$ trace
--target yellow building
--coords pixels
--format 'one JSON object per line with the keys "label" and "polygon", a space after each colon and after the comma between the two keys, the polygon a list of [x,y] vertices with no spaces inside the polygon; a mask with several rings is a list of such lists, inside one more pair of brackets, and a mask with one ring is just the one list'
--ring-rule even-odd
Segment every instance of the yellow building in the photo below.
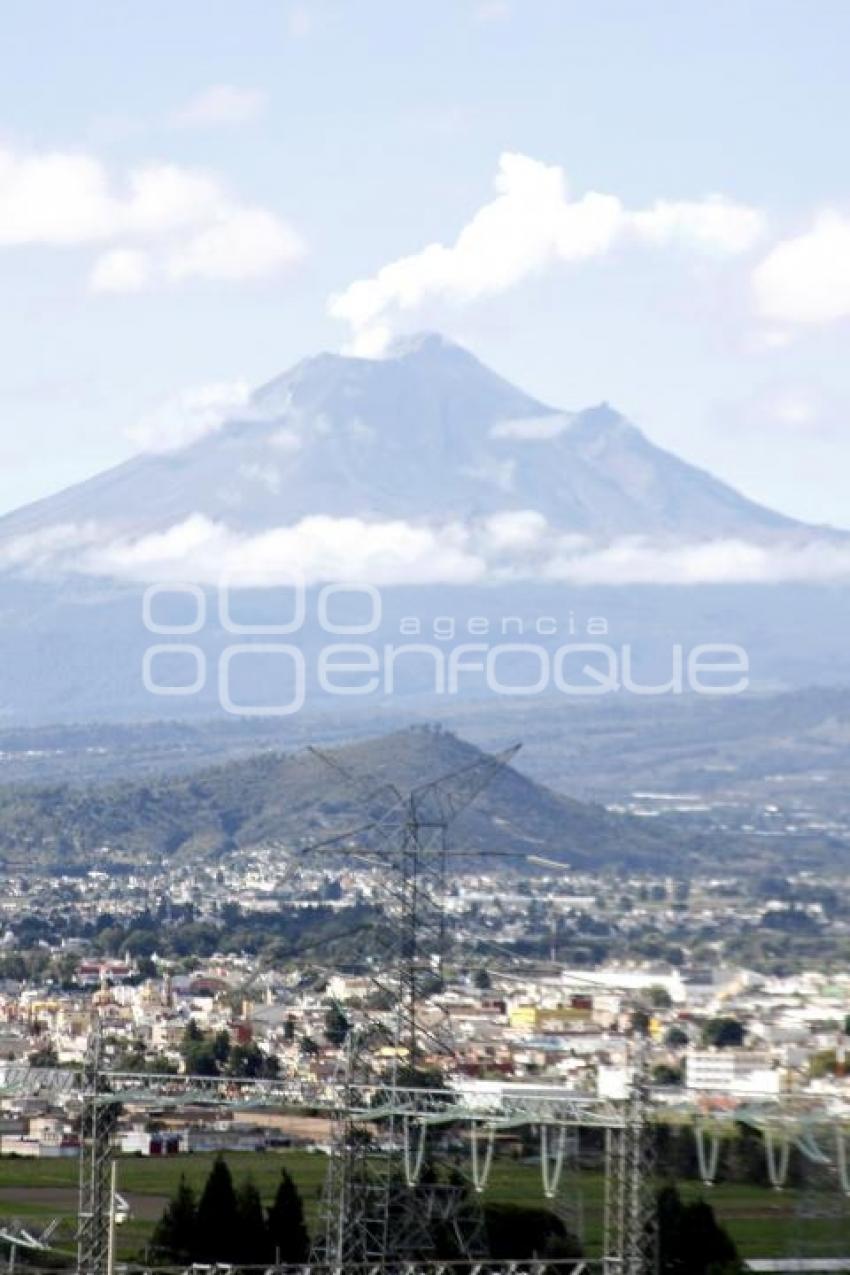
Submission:
{"label": "yellow building", "polygon": [[592,1012],[588,1007],[556,1006],[552,1007],[531,1005],[518,1005],[509,1012],[509,1023],[512,1028],[530,1031],[551,1030],[570,1026],[590,1020]]}

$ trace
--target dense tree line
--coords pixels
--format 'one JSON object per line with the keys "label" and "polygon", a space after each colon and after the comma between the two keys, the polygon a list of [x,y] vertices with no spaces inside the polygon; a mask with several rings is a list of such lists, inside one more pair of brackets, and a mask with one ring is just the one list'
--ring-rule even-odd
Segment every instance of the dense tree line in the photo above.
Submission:
{"label": "dense tree line", "polygon": [[216,919],[198,918],[191,904],[162,908],[155,912],[145,909],[131,916],[118,918],[105,911],[93,921],[83,919],[71,905],[50,914],[23,913],[12,925],[17,942],[15,951],[0,954],[0,977],[22,981],[50,978],[64,988],[74,989],[78,955],[56,951],[63,938],[85,939],[95,954],[114,957],[130,956],[139,966],[139,978],[152,977],[156,972],[151,955],[182,962],[188,966],[215,953],[260,955],[271,961],[282,962],[320,950],[341,960],[363,957],[364,951],[379,943],[378,929],[386,922],[374,909],[360,906],[336,910],[319,901],[313,908],[288,911],[284,906],[276,913],[243,913],[234,905],[225,905]]}
{"label": "dense tree line", "polygon": [[[234,1265],[295,1264],[307,1261],[310,1246],[301,1197],[288,1172],[283,1168],[273,1203],[266,1209],[250,1175],[235,1186],[226,1161],[220,1156],[213,1165],[199,1199],[183,1177],[152,1235],[150,1249],[154,1260],[165,1263],[226,1263]],[[744,1270],[733,1242],[717,1221],[712,1208],[702,1200],[684,1203],[672,1184],[658,1192],[659,1275],[739,1275]],[[519,1259],[538,1257],[558,1259],[582,1255],[579,1243],[569,1235],[560,1219],[544,1208],[488,1203],[484,1210],[485,1231],[490,1258]],[[457,1257],[450,1236],[434,1235],[436,1258]],[[430,1178],[427,1168],[420,1189],[426,1189]]]}
{"label": "dense tree line", "polygon": [[298,1264],[307,1261],[310,1246],[301,1197],[289,1174],[283,1168],[274,1199],[269,1208],[264,1208],[258,1189],[249,1175],[236,1187],[226,1161],[220,1156],[214,1163],[199,1199],[183,1177],[152,1235],[151,1252],[157,1261],[167,1264],[220,1263],[255,1265],[276,1263]]}
{"label": "dense tree line", "polygon": [[[140,906],[135,914],[117,916],[105,911],[93,920],[83,914],[75,885],[64,883],[67,899],[49,909],[27,911],[25,902],[11,923],[17,950],[0,954],[0,977],[23,979],[48,975],[62,985],[73,986],[73,956],[55,951],[63,938],[83,938],[97,954],[116,956],[128,953],[145,968],[153,953],[185,962],[206,958],[216,952],[256,954],[281,962],[321,948],[342,959],[355,959],[378,947],[386,918],[377,910],[360,904],[338,910],[329,906],[340,887],[331,879],[316,890],[313,908],[263,913],[244,913],[233,903],[224,903],[216,913],[199,916],[191,903],[169,905],[165,899],[152,911]],[[541,900],[530,900],[526,930],[511,946],[517,957],[548,958],[554,945],[558,961],[586,968],[610,961],[643,960],[681,966],[688,961],[714,963],[719,947],[726,961],[784,976],[811,962],[850,962],[850,940],[841,927],[829,928],[797,906],[784,911],[767,911],[756,923],[702,923],[688,915],[660,932],[655,924],[619,930],[620,912],[633,902],[630,895],[606,903],[604,896],[597,900],[598,914],[562,917],[554,935]],[[490,932],[501,941],[498,918],[480,916],[476,920],[484,940]]]}

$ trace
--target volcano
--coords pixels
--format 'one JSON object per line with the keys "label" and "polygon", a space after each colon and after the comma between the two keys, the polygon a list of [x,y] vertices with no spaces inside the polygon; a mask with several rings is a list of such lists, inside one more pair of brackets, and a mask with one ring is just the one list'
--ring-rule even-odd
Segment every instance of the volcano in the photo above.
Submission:
{"label": "volcano", "polygon": [[624,536],[673,537],[693,541],[731,538],[760,540],[803,533],[803,525],[750,501],[715,478],[653,445],[641,431],[606,403],[574,411],[545,406],[484,366],[471,353],[433,333],[399,342],[385,359],[375,360],[320,353],[257,390],[239,414],[185,448],[138,457],[0,519],[0,543],[34,535],[42,549],[54,529],[96,527],[99,537],[135,538],[166,531],[198,516],[237,533],[254,535],[318,516],[447,526],[530,513],[554,533],[583,535],[598,543]]}

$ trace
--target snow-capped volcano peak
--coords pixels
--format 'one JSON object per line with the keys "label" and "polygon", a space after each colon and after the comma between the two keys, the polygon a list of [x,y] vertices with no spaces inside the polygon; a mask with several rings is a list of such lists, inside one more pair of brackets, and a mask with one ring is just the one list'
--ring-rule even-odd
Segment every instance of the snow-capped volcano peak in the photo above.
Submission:
{"label": "snow-capped volcano peak", "polygon": [[164,534],[181,525],[223,527],[229,535],[252,537],[300,525],[305,519],[350,520],[352,529],[373,524],[435,529],[456,537],[484,524],[543,527],[548,538],[576,536],[598,545],[629,536],[693,542],[725,539],[754,540],[803,529],[657,447],[607,403],[570,412],[544,404],[497,375],[468,351],[432,332],[398,340],[385,359],[366,359],[326,353],[307,359],[258,389],[230,420],[182,449],[163,454],[146,454],[0,520],[0,545],[16,537],[46,534],[57,526],[96,525],[101,536],[128,539]]}

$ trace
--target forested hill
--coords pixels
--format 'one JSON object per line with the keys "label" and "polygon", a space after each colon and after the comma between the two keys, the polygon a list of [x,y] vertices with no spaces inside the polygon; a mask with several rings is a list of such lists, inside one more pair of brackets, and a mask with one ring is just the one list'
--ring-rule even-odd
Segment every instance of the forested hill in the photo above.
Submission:
{"label": "forested hill", "polygon": [[[213,857],[273,840],[295,847],[358,824],[364,817],[357,796],[333,769],[309,751],[284,755],[267,753],[183,776],[82,788],[67,785],[0,787],[0,852],[8,862],[38,864],[87,863],[103,846],[118,854]],[[645,823],[561,796],[508,767],[498,771],[490,785],[457,820],[451,837],[457,852],[494,852],[494,863],[536,855],[577,866],[622,865],[671,868],[678,851]],[[403,791],[473,763],[483,755],[475,747],[445,730],[418,727],[336,749],[333,755],[347,769],[396,783]]]}

